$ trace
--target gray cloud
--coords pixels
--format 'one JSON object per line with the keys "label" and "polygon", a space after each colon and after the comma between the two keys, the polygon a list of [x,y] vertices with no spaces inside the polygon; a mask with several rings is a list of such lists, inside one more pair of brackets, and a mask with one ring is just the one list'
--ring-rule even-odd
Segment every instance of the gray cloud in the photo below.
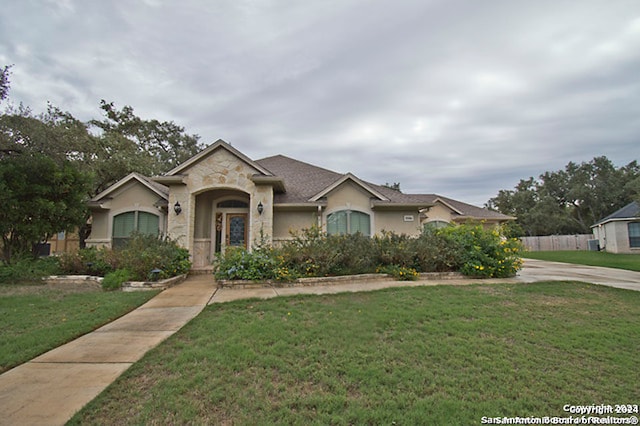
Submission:
{"label": "gray cloud", "polygon": [[342,172],[351,171],[363,179],[379,183],[399,181],[406,192],[433,192],[481,205],[500,190],[513,187],[520,179],[561,168],[569,161],[586,161],[603,154],[620,166],[638,158],[640,127],[640,4],[634,1],[609,2],[604,0],[515,2],[504,0],[482,1],[343,1],[299,2],[230,0],[214,2],[189,0],[177,3],[160,0],[129,2],[31,2],[8,0],[0,12],[0,65],[14,63],[11,99],[43,110],[47,100],[83,119],[97,118],[99,99],[113,101],[119,106],[130,105],[143,117],[175,121],[207,143],[223,138],[254,159],[280,153]]}

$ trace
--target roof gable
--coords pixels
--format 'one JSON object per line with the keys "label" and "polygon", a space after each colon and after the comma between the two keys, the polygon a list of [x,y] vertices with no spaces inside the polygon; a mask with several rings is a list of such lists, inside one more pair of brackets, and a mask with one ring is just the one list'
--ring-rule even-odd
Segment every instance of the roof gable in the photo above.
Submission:
{"label": "roof gable", "polygon": [[379,200],[384,201],[389,201],[389,199],[361,180],[352,174],[347,172],[347,174],[342,176],[342,177],[313,196],[308,201],[317,201],[322,198],[341,185],[348,181],[350,181],[354,183],[372,195]]}
{"label": "roof gable", "polygon": [[220,149],[224,149],[250,166],[255,169],[261,174],[265,176],[274,176],[274,174],[262,166],[231,146],[230,144],[219,138],[218,140],[197,154],[165,174],[164,176],[173,176],[180,175],[192,166]]}
{"label": "roof gable", "polygon": [[131,182],[135,180],[162,198],[168,200],[169,191],[167,187],[151,180],[145,176],[142,175],[135,172],[132,172],[109,187],[91,199],[91,201],[98,201],[108,197]]}

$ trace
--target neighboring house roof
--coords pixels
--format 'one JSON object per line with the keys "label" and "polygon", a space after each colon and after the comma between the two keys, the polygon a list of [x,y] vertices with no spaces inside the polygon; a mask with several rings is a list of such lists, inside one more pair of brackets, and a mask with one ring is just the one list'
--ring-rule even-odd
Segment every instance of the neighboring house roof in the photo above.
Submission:
{"label": "neighboring house roof", "polygon": [[413,194],[414,197],[432,203],[432,205],[439,203],[443,204],[450,209],[458,216],[453,219],[462,220],[466,219],[477,220],[514,220],[515,217],[506,215],[486,208],[482,208],[446,197],[436,194]]}
{"label": "neighboring house roof", "polygon": [[613,221],[628,220],[635,220],[640,219],[640,205],[635,201],[630,203],[618,210],[602,219],[591,226],[592,228],[596,226],[601,225],[605,223]]}
{"label": "neighboring house roof", "polygon": [[89,203],[95,205],[108,198],[115,192],[132,181],[137,181],[148,188],[162,198],[168,200],[169,194],[169,188],[164,185],[153,181],[149,178],[136,172],[132,172],[109,187],[91,199]]}

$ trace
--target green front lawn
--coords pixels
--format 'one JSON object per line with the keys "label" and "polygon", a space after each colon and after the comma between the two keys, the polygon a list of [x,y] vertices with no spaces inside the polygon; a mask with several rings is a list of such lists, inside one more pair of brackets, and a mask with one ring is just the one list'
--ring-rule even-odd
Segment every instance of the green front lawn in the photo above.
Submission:
{"label": "green front lawn", "polygon": [[531,284],[487,284],[390,289],[363,293],[295,297],[244,301],[208,306],[196,319],[147,355],[72,419],[72,424],[472,424],[480,424],[482,416],[566,416],[562,405],[617,404],[640,402],[640,373],[637,356],[640,351],[640,293],[574,282],[547,282]]}
{"label": "green front lawn", "polygon": [[121,316],[142,304],[158,293],[156,291],[142,292],[104,292],[100,291],[82,292],[73,292],[51,289],[44,285],[0,285],[0,373],[27,361],[45,352],[93,330]]}
{"label": "green front lawn", "polygon": [[524,252],[523,257],[534,259],[586,265],[607,267],[637,271],[640,271],[640,254],[618,254],[594,251],[542,251],[540,252]]}

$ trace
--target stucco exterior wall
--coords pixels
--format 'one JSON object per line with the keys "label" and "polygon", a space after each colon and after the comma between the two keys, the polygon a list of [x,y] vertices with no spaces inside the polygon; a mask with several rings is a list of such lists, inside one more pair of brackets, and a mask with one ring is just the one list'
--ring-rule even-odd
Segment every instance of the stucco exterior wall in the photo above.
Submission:
{"label": "stucco exterior wall", "polygon": [[90,238],[86,239],[86,245],[89,247],[95,246],[96,247],[105,246],[105,245],[110,247],[111,237],[108,232],[109,228],[109,211],[94,211],[92,214],[92,225]]}
{"label": "stucco exterior wall", "polygon": [[372,234],[379,234],[383,231],[391,231],[397,234],[405,234],[414,236],[418,236],[421,232],[420,215],[418,211],[410,211],[375,211],[375,228],[372,232]]}
{"label": "stucco exterior wall", "polygon": [[371,209],[371,199],[372,195],[356,184],[350,181],[346,181],[329,193],[327,195],[327,205],[325,210],[325,214],[330,214],[333,212],[347,209],[360,211],[371,215],[373,213]]}
{"label": "stucco exterior wall", "polygon": [[273,238],[275,242],[285,240],[291,238],[291,232],[300,231],[304,229],[308,229],[318,224],[317,218],[318,216],[317,211],[287,211],[277,210],[274,215],[273,232]]}
{"label": "stucco exterior wall", "polygon": [[441,204],[436,204],[428,209],[426,213],[426,217],[423,222],[425,223],[435,221],[442,221],[451,223],[452,220],[451,211],[449,208]]}

